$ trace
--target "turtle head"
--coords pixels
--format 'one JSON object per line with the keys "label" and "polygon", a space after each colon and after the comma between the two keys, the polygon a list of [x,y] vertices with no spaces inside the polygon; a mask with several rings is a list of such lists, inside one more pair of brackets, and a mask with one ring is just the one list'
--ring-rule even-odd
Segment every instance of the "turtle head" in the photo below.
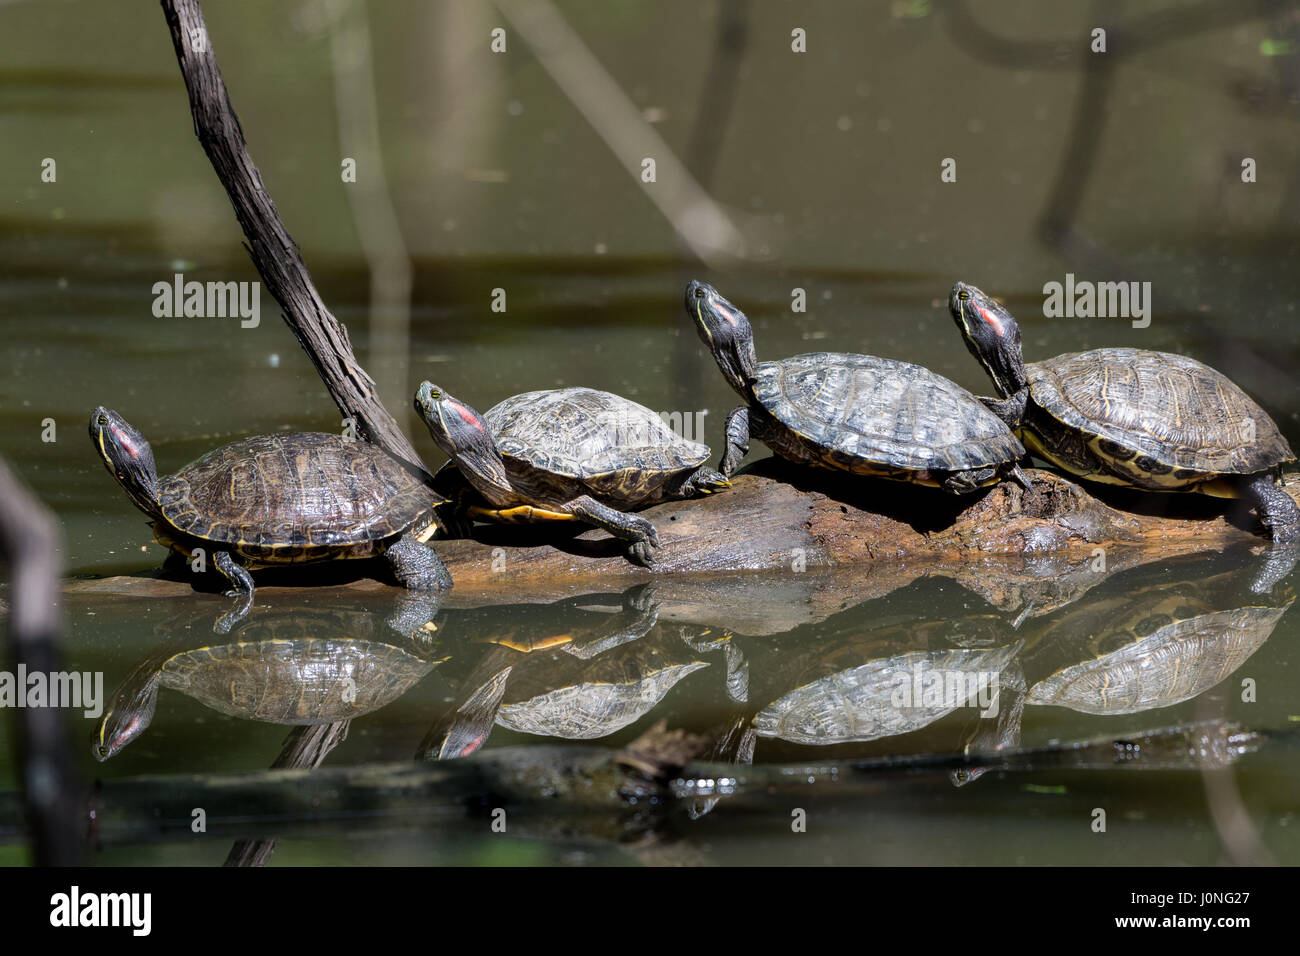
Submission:
{"label": "turtle head", "polygon": [[119,752],[148,728],[154,717],[161,674],[152,660],[141,667],[115,692],[97,726],[92,744],[92,753],[96,760],[104,762]]}
{"label": "turtle head", "polygon": [[728,382],[742,396],[750,397],[757,374],[757,362],[753,342],[752,328],[745,315],[707,283],[694,280],[686,286],[685,307],[695,325],[701,341],[709,348]]}
{"label": "turtle head", "polygon": [[1015,394],[1026,386],[1026,378],[1022,352],[1021,333],[1017,322],[1006,308],[974,286],[958,281],[952,288],[949,304],[950,311],[970,351],[989,374],[1000,397],[1007,398]]}
{"label": "turtle head", "polygon": [[89,424],[90,437],[109,471],[121,485],[136,506],[150,516],[158,516],[158,476],[153,453],[147,440],[115,411],[99,406],[92,414]]}
{"label": "turtle head", "polygon": [[414,405],[435,443],[460,469],[473,486],[491,500],[498,500],[500,489],[510,490],[509,480],[494,437],[481,416],[473,409],[430,382],[424,381],[415,395]]}

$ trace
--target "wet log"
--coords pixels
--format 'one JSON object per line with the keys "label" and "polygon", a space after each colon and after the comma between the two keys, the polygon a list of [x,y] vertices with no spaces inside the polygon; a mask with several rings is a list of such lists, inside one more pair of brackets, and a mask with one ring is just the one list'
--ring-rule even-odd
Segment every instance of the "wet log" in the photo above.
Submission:
{"label": "wet log", "polygon": [[[594,591],[619,591],[639,582],[654,581],[664,620],[727,624],[750,634],[778,633],[904,586],[921,576],[945,575],[1007,611],[1030,606],[1039,614],[1072,600],[1113,573],[1151,561],[1236,547],[1263,548],[1269,543],[1244,505],[1196,495],[1150,495],[1120,490],[1086,488],[1051,472],[1029,469],[1032,492],[1010,481],[973,496],[952,497],[930,489],[800,469],[770,458],[737,477],[732,490],[706,499],[670,502],[640,512],[656,524],[662,544],[653,571],[627,562],[619,543],[604,532],[572,524],[476,526],[474,538],[435,542],[457,585],[444,600],[452,608],[499,602],[541,603]],[[354,595],[392,588],[365,563],[258,571],[259,599],[273,601],[289,587],[336,587]],[[184,575],[170,578],[151,573],[69,582],[64,590],[74,595],[160,597],[188,595],[203,584]],[[1300,479],[1290,475],[1285,489],[1300,502]]]}
{"label": "wet log", "polygon": [[[870,563],[873,574],[916,575],[927,568],[960,566],[1009,556],[1039,562],[1048,574],[1104,556],[1106,564],[1267,543],[1254,516],[1242,503],[1184,494],[1151,495],[1129,490],[1087,488],[1049,471],[1028,469],[1032,491],[1008,481],[974,495],[950,496],[932,489],[794,466],[770,457],[737,477],[731,490],[707,499],[669,502],[641,512],[656,525],[662,544],[653,573],[621,559],[620,544],[599,530],[574,535],[570,526],[478,526],[474,538],[437,544],[459,588],[531,586],[561,578],[600,579],[612,584],[679,574],[713,574],[755,569],[794,572]],[[1300,502],[1300,476],[1290,476],[1286,490]]]}

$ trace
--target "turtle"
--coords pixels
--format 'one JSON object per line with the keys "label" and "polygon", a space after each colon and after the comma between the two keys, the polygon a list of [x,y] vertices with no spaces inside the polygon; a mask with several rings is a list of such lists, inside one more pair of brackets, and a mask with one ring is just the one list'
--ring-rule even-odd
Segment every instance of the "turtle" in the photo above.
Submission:
{"label": "turtle", "polygon": [[1020,441],[967,390],[923,367],[887,358],[847,353],[808,353],[772,362],[757,362],[751,326],[744,314],[705,282],[691,281],[686,288],[685,308],[728,383],[747,402],[733,411],[726,420],[726,449],[719,470],[729,478],[747,453],[751,437],[761,439],[779,455],[794,462],[937,487],[954,494],[969,493],[1011,475],[1028,488],[1028,482],[1016,463],[1025,453]]}
{"label": "turtle", "polygon": [[[969,709],[974,724],[962,734],[970,739],[967,750],[987,751],[1016,746],[1024,696],[1017,656],[1023,644],[1002,614],[971,610],[972,593],[963,588],[944,587],[932,578],[916,581],[883,597],[871,599],[780,635],[749,640],[744,649],[752,676],[748,702],[729,708],[709,732],[714,742],[706,758],[713,763],[751,765],[761,738],[803,746],[833,746],[865,743],[918,731],[957,711]],[[689,802],[688,814],[697,818],[712,811],[717,799],[710,797]]]}
{"label": "turtle", "polygon": [[752,721],[757,735],[807,745],[822,745],[870,741],[923,728],[961,707],[971,705],[978,693],[988,694],[990,690],[978,683],[988,675],[1005,672],[1019,649],[1018,643],[994,648],[916,650],[861,663],[803,684],[759,710]]}
{"label": "turtle", "polygon": [[1185,491],[1248,500],[1279,545],[1300,542],[1300,508],[1276,483],[1283,467],[1296,457],[1271,418],[1249,396],[1223,374],[1185,355],[1131,348],[1107,348],[1063,354],[1041,362],[1024,364],[1019,324],[1005,307],[974,286],[958,281],[952,288],[948,307],[969,349],[989,375],[999,398],[984,401],[1038,456],[1071,474],[1093,481],[1153,491]]}
{"label": "turtle", "polygon": [[[653,586],[641,584],[618,595],[586,594],[507,616],[508,632],[492,635],[490,625],[474,628],[488,634],[478,639],[492,645],[463,682],[458,703],[440,716],[420,746],[419,756],[434,760],[466,756],[483,747],[494,723],[520,732],[571,739],[590,739],[614,733],[649,712],[680,680],[709,664],[689,641],[651,635],[658,620],[659,607]],[[609,604],[621,605],[621,611],[612,615],[594,609]],[[499,619],[500,608],[492,608],[493,619]]]}
{"label": "turtle", "polygon": [[294,432],[249,437],[217,448],[171,475],[159,477],[150,444],[114,410],[98,407],[90,417],[89,434],[105,464],[134,504],[151,519],[157,541],[173,551],[173,558],[191,556],[196,549],[205,549],[213,565],[233,586],[229,596],[243,595],[245,611],[256,589],[248,567],[385,556],[399,582],[412,589],[441,591],[451,587],[451,578],[433,548],[424,543],[437,529],[436,511],[442,500],[425,480],[377,445],[329,434]]}
{"label": "turtle", "polygon": [[[584,387],[531,391],[504,400],[482,415],[427,380],[418,389],[414,404],[436,444],[449,456],[449,464],[489,506],[471,505],[464,509],[470,516],[508,522],[576,519],[600,528],[628,542],[627,555],[632,562],[649,566],[660,540],[650,521],[620,510],[647,506],[663,500],[712,494],[730,487],[730,481],[704,464],[712,454],[708,446],[679,437],[652,411],[619,395]],[[447,480],[441,471],[434,481]]]}
{"label": "turtle", "polygon": [[[446,658],[428,636],[432,624],[428,621],[406,637],[376,633],[369,613],[354,611],[337,613],[308,608],[279,609],[245,619],[232,640],[193,647],[167,646],[145,657],[115,690],[94,732],[92,752],[98,761],[108,760],[145,731],[153,720],[160,686],[176,690],[221,713],[250,720],[295,726],[322,724],[375,712],[410,689]],[[388,620],[393,630],[400,630],[403,615]],[[407,614],[408,623],[419,616]]]}
{"label": "turtle", "polygon": [[1193,564],[1190,577],[1169,581],[1149,574],[1155,584],[1126,588],[1118,594],[1089,596],[1082,604],[1050,617],[1033,640],[1038,652],[1027,655],[1027,668],[1043,676],[1032,682],[1027,695],[1028,704],[1060,706],[1091,715],[1118,715],[1171,706],[1196,697],[1231,676],[1263,645],[1293,602],[1293,594],[1281,594],[1269,602],[1239,596],[1236,590],[1245,576],[1238,572],[1205,576],[1206,563]]}

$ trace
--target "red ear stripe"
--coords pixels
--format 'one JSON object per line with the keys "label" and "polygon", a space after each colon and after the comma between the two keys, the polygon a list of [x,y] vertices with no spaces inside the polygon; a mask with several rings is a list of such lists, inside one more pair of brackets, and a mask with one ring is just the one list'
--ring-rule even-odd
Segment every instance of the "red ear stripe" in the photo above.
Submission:
{"label": "red ear stripe", "polygon": [[473,426],[480,431],[484,430],[482,423],[472,411],[457,402],[448,400],[450,405],[465,422]]}
{"label": "red ear stripe", "polygon": [[982,307],[977,307],[977,310],[985,322],[990,325],[999,336],[1003,335],[1005,330],[1002,322]]}
{"label": "red ear stripe", "polygon": [[117,441],[135,461],[139,459],[139,451],[129,436],[120,429],[113,425],[112,430],[114,436]]}
{"label": "red ear stripe", "polygon": [[715,304],[714,308],[724,319],[727,323],[733,326],[736,326],[737,322],[735,315],[728,308]]}

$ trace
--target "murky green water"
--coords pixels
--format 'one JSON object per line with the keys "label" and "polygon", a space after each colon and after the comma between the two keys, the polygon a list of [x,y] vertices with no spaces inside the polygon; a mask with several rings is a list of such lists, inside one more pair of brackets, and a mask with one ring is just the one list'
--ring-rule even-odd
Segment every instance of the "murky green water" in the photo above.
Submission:
{"label": "murky green water", "polygon": [[[922,363],[976,391],[988,391],[943,305],[958,277],[1003,296],[1022,321],[1028,359],[1110,344],[1186,352],[1230,374],[1300,443],[1294,169],[1300,156],[1289,58],[1265,53],[1286,23],[1232,18],[1120,59],[1085,177],[1062,184],[1084,72],[1023,64],[955,28],[957,13],[922,3],[848,12],[843,5],[752,6],[734,101],[718,104],[703,92],[719,10],[690,4],[559,5],[643,116],[767,251],[753,261],[700,263],[519,40],[503,61],[476,52],[500,16],[488,5],[370,4],[379,120],[389,191],[414,269],[409,343],[394,355],[373,349],[368,270],[337,166],[358,147],[338,131],[329,27],[308,5],[247,3],[209,9],[214,42],[257,162],[322,291],[383,391],[404,396],[429,377],[483,408],[518,390],[580,384],[617,391],[657,410],[696,416],[716,450],[733,398],[680,311],[685,280],[706,277],[752,317],[760,359],[816,350],[860,350]],[[1215,863],[1233,859],[1298,863],[1295,663],[1300,635],[1288,580],[1261,596],[1249,588],[1260,559],[1236,551],[1069,579],[1056,569],[1035,589],[1018,567],[923,579],[881,597],[868,587],[872,568],[706,582],[666,578],[647,591],[582,595],[557,604],[526,593],[450,596],[415,640],[387,626],[398,595],[344,587],[270,592],[230,635],[212,633],[228,602],[215,592],[166,599],[73,593],[66,604],[67,666],[104,674],[106,694],[159,651],[245,644],[241,666],[206,688],[224,707],[163,682],[150,726],[106,763],[91,758],[95,719],[73,719],[84,774],[112,784],[151,775],[244,773],[267,769],[283,748],[287,727],[234,714],[326,668],[327,696],[400,658],[407,666],[323,762],[326,769],[409,760],[445,739],[476,740],[483,752],[577,741],[619,748],[658,722],[695,732],[752,731],[753,765],[1047,747],[1220,720],[1273,735],[1216,774],[1138,766],[1010,766],[956,787],[947,766],[872,775],[858,787],[774,794],[645,833],[530,818],[501,836],[479,819],[449,826],[345,816],[281,836],[273,863]],[[114,406],[150,438],[164,473],[241,435],[286,429],[337,430],[339,416],[267,297],[257,329],[223,319],[155,319],[151,286],[182,270],[190,280],[254,280],[232,216],[194,139],[165,29],[154,6],[106,11],[91,3],[1,6],[0,339],[0,451],[62,520],[67,571],[82,578],[156,570],[163,553],[94,455],[83,429],[93,406]],[[1066,276],[1152,282],[1154,321],[1043,318],[1041,287]],[[979,718],[979,707],[887,707],[905,674],[982,674],[1003,690],[998,717]],[[231,837],[148,839],[103,834],[102,863],[221,863]],[[1083,43],[1088,18],[1010,2],[978,10],[984,26],[1019,41]],[[470,737],[455,712],[495,679],[504,690]],[[1044,239],[1043,220],[1066,196],[1077,199],[1070,243]],[[431,465],[441,460],[404,400],[389,403]],[[1247,843],[1225,844],[1222,821],[1244,809]],[[11,734],[0,735],[0,781],[14,788]],[[813,38],[802,60],[788,50],[792,22]],[[1240,182],[1241,155],[1258,159],[1259,182]],[[58,183],[39,181],[44,156],[59,160]],[[68,70],[62,45],[79,37],[79,69]],[[941,184],[939,163],[956,157],[958,182]],[[791,833],[793,809],[807,811],[807,833]],[[495,288],[509,293],[504,315],[489,308]],[[807,312],[791,312],[793,289],[807,291]]]}

